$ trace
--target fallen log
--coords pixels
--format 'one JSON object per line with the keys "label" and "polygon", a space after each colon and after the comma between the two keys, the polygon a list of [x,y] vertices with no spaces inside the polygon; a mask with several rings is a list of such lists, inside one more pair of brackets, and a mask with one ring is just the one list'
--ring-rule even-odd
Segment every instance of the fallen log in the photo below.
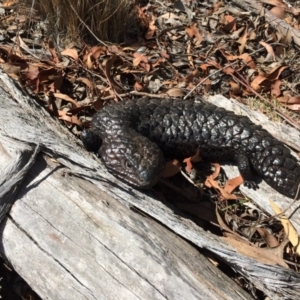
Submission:
{"label": "fallen log", "polygon": [[[0,71],[0,140],[1,148],[0,202],[2,215],[7,214],[1,225],[1,238],[0,252],[29,284],[42,298],[53,299],[234,299],[251,299],[250,296],[206,259],[193,245],[209,251],[225,262],[273,299],[298,299],[300,288],[300,275],[292,270],[279,266],[270,265],[265,261],[257,261],[240,253],[218,237],[196,225],[189,217],[176,209],[159,201],[149,192],[140,192],[120,182],[109,174],[95,157],[84,150],[80,142],[55,120],[50,117],[44,110],[15,83]],[[294,225],[299,228],[299,217],[293,216]],[[261,197],[260,190],[254,196]],[[14,201],[12,208],[7,210]]]}

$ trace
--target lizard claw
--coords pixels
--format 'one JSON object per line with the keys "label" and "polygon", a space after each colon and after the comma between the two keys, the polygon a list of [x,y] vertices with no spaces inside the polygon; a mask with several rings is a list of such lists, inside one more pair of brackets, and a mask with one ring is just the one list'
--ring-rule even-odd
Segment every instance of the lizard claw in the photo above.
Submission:
{"label": "lizard claw", "polygon": [[244,183],[244,184],[246,187],[254,190],[258,189],[258,186],[256,182],[248,180],[247,179]]}

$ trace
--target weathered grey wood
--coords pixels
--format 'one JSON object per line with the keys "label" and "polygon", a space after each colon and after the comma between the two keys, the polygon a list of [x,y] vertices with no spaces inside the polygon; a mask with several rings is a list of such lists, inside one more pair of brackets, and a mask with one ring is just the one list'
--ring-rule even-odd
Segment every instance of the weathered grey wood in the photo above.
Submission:
{"label": "weathered grey wood", "polygon": [[25,181],[24,185],[5,225],[1,228],[2,238],[2,247],[1,252],[5,253],[15,268],[35,289],[39,294],[50,299],[187,299],[230,299],[238,297],[240,299],[252,299],[243,292],[186,242],[154,221],[133,212],[89,182],[67,174],[68,170],[40,156]]}
{"label": "weathered grey wood", "polygon": [[[201,292],[212,299],[217,295],[226,299],[227,288],[223,290],[216,277],[202,284],[204,279],[192,267],[195,259],[191,260],[191,256],[184,261],[177,251],[172,260],[168,254],[175,241],[164,243],[166,233],[160,228],[153,231],[154,225],[143,225],[145,218],[132,213],[127,208],[136,208],[163,224],[174,232],[195,244],[216,254],[257,286],[273,299],[298,299],[300,288],[300,276],[293,271],[275,266],[270,266],[241,255],[212,234],[205,231],[174,209],[158,201],[148,193],[135,190],[120,182],[105,171],[97,159],[86,152],[70,133],[50,117],[8,79],[6,75],[0,72],[0,92],[2,101],[0,101],[0,140],[9,137],[22,142],[39,143],[42,152],[53,157],[72,174],[84,178],[93,183],[99,196],[98,201],[85,190],[86,184],[79,184],[68,178],[67,182],[56,178],[57,170],[49,174],[49,162],[45,163],[45,170],[40,175],[26,178],[27,184],[19,195],[19,199],[13,206],[9,219],[2,228],[3,252],[24,278],[28,280],[39,293],[49,293],[51,299],[65,298],[69,291],[63,282],[57,287],[58,282],[70,279],[69,286],[85,299],[92,299],[101,294],[109,299],[115,296],[114,289],[124,288],[128,293],[134,291],[134,295],[143,299],[147,293],[154,293],[151,299],[172,298],[168,293],[184,291],[188,292],[184,298],[194,298],[200,288],[209,289]],[[21,255],[33,259],[38,249],[49,259],[39,257],[29,269],[25,259],[20,259]],[[235,285],[229,298],[237,298],[234,290],[246,297]],[[119,202],[107,202],[101,191]],[[299,227],[299,217],[293,216],[294,224]],[[53,285],[57,291],[62,288],[61,294],[53,295]],[[97,275],[97,287],[92,275],[95,271]],[[113,214],[109,214],[107,207],[114,207]],[[159,260],[151,250],[154,246],[159,257]],[[37,282],[33,280],[35,274],[42,279]],[[14,240],[17,235],[24,244]],[[171,262],[164,265],[162,257]],[[168,267],[175,265],[178,273]],[[46,273],[39,274],[40,269],[44,268]],[[203,268],[202,261],[200,266],[195,266],[198,270]],[[134,273],[129,276],[126,272],[128,269]],[[159,248],[163,250],[163,255],[157,252]],[[115,274],[109,281],[108,274]],[[259,190],[255,196],[261,197]],[[52,278],[49,274],[57,274]],[[118,258],[116,262],[111,258]],[[212,290],[213,285],[218,288]],[[67,185],[69,181],[72,188]],[[91,184],[88,189],[93,189]],[[105,203],[110,203],[106,208]]]}
{"label": "weathered grey wood", "polygon": [[[35,147],[35,151],[33,151],[33,147],[31,147],[23,143],[18,143],[10,139],[3,137],[2,142],[3,145],[9,142],[11,144],[7,148],[13,151],[13,156],[7,155],[4,147],[2,146],[0,149],[0,154],[4,158],[8,158],[9,163],[4,161],[3,162],[3,167],[0,171],[0,197],[1,201],[0,206],[0,223],[4,217],[10,209],[20,188],[25,176],[30,169],[34,162],[39,149],[38,145]],[[14,147],[10,146],[14,145]]]}

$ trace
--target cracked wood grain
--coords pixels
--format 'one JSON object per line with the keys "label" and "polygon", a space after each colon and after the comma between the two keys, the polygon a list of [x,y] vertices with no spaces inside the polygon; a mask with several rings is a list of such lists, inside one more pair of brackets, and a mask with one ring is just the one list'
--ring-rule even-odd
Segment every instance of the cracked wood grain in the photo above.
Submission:
{"label": "cracked wood grain", "polygon": [[[14,151],[14,155],[8,164],[1,170],[0,177],[0,222],[1,222],[10,209],[15,200],[17,194],[26,175],[32,166],[35,161],[36,156],[39,150],[38,144],[35,147],[35,149],[23,143],[19,144],[15,143]],[[5,153],[4,148],[0,148],[0,155],[5,157]],[[9,142],[11,146],[15,141],[9,141],[3,138],[2,143]]]}
{"label": "cracked wood grain", "polygon": [[[5,225],[1,230],[3,241],[2,253],[6,253],[13,265],[35,289],[41,295],[45,295],[49,281],[52,286],[56,286],[51,292],[51,299],[75,299],[72,290],[76,291],[77,299],[183,299],[187,296],[191,299],[199,299],[199,296],[208,299],[230,299],[238,294],[244,299],[249,299],[246,293],[242,293],[235,285],[186,242],[154,221],[133,212],[125,206],[98,189],[95,185],[73,176],[69,176],[66,168],[60,168],[54,163],[39,156],[36,163],[25,180],[24,185]],[[39,260],[40,256],[47,257],[47,269]],[[13,236],[18,238],[23,233],[24,237],[20,238],[17,248]],[[71,281],[67,289],[58,283]],[[30,257],[24,262],[24,248]],[[28,244],[23,244],[25,239]]]}

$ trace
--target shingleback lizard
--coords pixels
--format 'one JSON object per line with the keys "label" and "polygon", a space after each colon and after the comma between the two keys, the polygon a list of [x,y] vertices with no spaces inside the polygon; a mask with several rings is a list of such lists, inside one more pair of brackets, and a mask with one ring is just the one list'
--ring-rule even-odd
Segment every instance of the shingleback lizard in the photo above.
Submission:
{"label": "shingleback lizard", "polygon": [[101,158],[109,172],[130,184],[142,188],[148,188],[154,185],[158,180],[165,163],[164,157],[181,159],[195,155],[199,148],[201,157],[210,161],[218,161],[231,160],[235,161],[244,180],[244,184],[249,187],[256,187],[253,178],[253,173],[259,174],[268,184],[281,193],[290,197],[295,196],[300,179],[300,165],[296,158],[292,156],[289,149],[260,126],[253,123],[247,117],[235,115],[234,113],[207,103],[199,102],[192,100],[158,99],[141,98],[139,99],[109,104],[96,113],[91,123],[91,129],[84,131],[82,135],[83,143],[89,151],[99,152]]}

